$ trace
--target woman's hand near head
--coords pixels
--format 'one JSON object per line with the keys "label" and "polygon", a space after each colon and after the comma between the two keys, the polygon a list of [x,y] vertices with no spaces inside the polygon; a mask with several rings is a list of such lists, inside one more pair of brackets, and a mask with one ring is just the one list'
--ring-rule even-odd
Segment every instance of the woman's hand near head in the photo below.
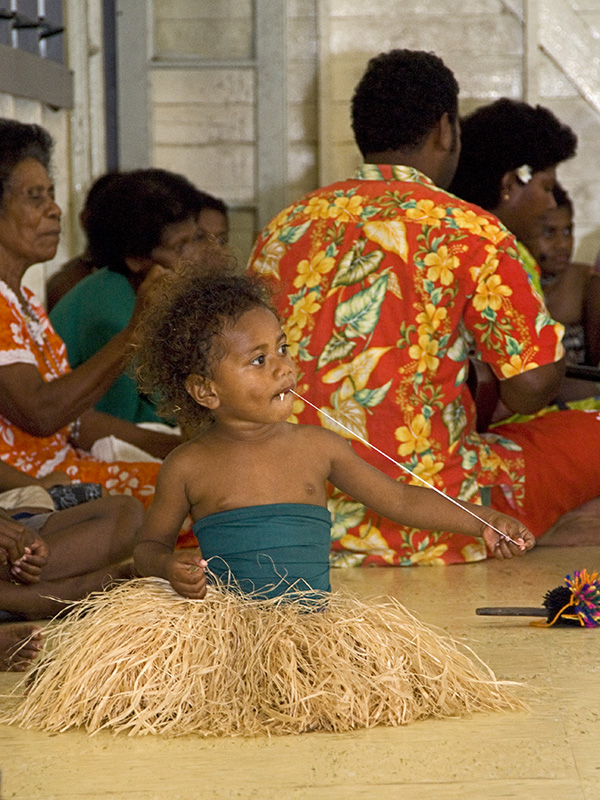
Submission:
{"label": "woman's hand near head", "polygon": [[136,299],[134,309],[127,328],[130,332],[132,344],[135,344],[138,336],[138,327],[141,320],[149,309],[160,290],[174,280],[178,279],[177,274],[155,263],[138,288],[136,294]]}

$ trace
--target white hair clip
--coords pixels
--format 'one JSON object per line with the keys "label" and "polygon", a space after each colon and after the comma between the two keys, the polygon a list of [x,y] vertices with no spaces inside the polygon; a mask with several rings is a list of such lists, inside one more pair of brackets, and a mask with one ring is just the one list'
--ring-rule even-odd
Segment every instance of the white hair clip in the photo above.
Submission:
{"label": "white hair clip", "polygon": [[529,183],[532,178],[532,172],[531,168],[528,164],[524,164],[516,169],[516,174],[521,183],[525,184]]}

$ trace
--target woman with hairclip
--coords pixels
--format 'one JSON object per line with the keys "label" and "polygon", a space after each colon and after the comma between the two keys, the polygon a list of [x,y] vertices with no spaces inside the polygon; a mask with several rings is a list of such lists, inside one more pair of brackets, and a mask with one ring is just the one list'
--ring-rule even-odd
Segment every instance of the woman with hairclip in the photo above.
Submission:
{"label": "woman with hairclip", "polygon": [[[461,121],[462,149],[456,173],[450,188],[453,193],[494,213],[508,230],[498,229],[499,240],[510,232],[516,237],[520,255],[533,287],[543,299],[542,273],[529,249],[544,216],[558,206],[554,194],[557,166],[575,154],[577,138],[573,131],[557,119],[551,111],[539,105],[534,107],[522,102],[504,98],[480,108]],[[558,425],[552,421],[552,441],[557,463],[545,465],[554,477],[551,487],[534,464],[525,470],[527,490],[540,506],[549,503],[549,491],[556,488],[566,511],[544,535],[544,544],[569,541],[579,543],[600,526],[600,496],[580,505],[569,494],[566,481],[561,478],[561,471],[577,469],[576,462],[592,463],[597,446],[596,439],[577,426],[576,419],[565,414]],[[498,421],[490,434],[518,442],[527,440],[527,450],[534,456],[538,444],[548,436],[546,415],[566,406],[555,404],[527,417],[517,415],[510,417],[511,412],[498,401],[497,378],[483,362],[472,359],[474,379],[470,380],[478,411],[478,430],[486,430],[491,421]],[[515,371],[523,370],[535,365],[535,353],[515,353]],[[579,450],[576,459],[573,452],[573,437],[577,438]],[[578,405],[570,402],[568,408],[585,408],[585,400]],[[573,419],[573,427],[567,432],[567,419]]]}
{"label": "woman with hairclip", "polygon": [[[525,244],[537,229],[544,214],[557,206],[553,192],[556,181],[556,166],[574,156],[578,139],[571,129],[559,121],[549,109],[502,97],[493,103],[479,108],[461,121],[461,152],[456,172],[450,187],[452,193],[493,213],[516,238],[520,256],[533,288],[543,298],[539,267]],[[470,385],[477,405],[479,431],[485,431],[492,421],[509,416],[511,412],[498,402],[497,383],[489,367],[473,358],[471,365]],[[498,233],[499,241],[508,234],[501,228]]]}
{"label": "woman with hairclip", "polygon": [[481,107],[461,121],[461,152],[456,172],[450,187],[452,193],[495,214],[519,242],[521,257],[535,287],[541,291],[539,271],[524,244],[529,238],[544,213],[556,206],[553,191],[556,181],[556,166],[575,155],[577,138],[571,128],[561,123],[550,110],[538,105],[534,107],[522,102],[503,98],[491,104]]}

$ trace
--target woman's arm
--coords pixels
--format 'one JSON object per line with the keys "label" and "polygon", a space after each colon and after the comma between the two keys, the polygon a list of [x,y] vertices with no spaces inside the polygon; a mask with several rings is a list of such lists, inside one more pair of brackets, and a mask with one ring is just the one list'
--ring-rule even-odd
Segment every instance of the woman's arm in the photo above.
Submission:
{"label": "woman's arm", "polygon": [[131,356],[131,333],[125,329],[89,360],[73,371],[50,382],[44,381],[37,368],[33,365],[20,363],[0,367],[0,413],[13,423],[32,436],[43,437],[49,436],[74,420],[98,401],[121,373]]}
{"label": "woman's arm", "polygon": [[163,459],[181,443],[181,437],[174,434],[159,432],[140,427],[128,421],[92,409],[81,415],[76,436],[73,441],[73,445],[89,451],[96,440],[111,435],[138,447],[156,458]]}
{"label": "woman's arm", "polygon": [[30,435],[41,437],[49,436],[75,419],[97,402],[120,375],[132,356],[137,334],[136,329],[145,305],[164,276],[165,270],[157,266],[148,276],[138,291],[134,312],[128,325],[87,361],[69,373],[50,382],[44,381],[37,368],[30,364],[18,363],[0,367],[0,413]]}

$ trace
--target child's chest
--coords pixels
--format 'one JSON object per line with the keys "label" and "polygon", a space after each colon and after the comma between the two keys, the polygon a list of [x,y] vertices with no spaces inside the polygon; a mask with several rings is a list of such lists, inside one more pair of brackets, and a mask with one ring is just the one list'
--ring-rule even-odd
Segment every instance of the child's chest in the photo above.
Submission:
{"label": "child's chest", "polygon": [[192,505],[201,506],[202,515],[249,505],[279,503],[303,503],[324,505],[326,501],[325,485],[330,468],[329,460],[322,454],[309,447],[296,446],[292,443],[287,447],[274,447],[267,443],[245,447],[236,447],[230,452],[223,452],[220,459],[211,461],[210,467],[203,476],[202,488],[197,497],[191,496]]}

